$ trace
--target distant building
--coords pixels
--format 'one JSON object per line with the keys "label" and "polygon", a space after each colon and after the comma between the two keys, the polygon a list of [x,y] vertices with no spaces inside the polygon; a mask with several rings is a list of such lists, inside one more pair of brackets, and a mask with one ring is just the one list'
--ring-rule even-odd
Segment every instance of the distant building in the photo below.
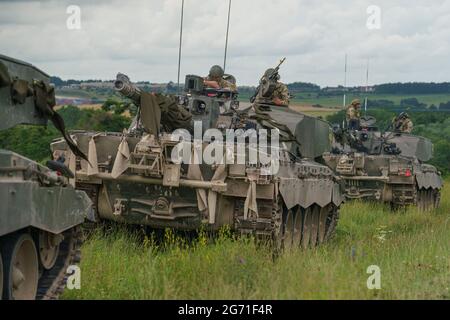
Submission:
{"label": "distant building", "polygon": [[80,90],[81,89],[94,88],[113,89],[114,87],[114,83],[111,81],[107,81],[103,82],[84,82],[79,85]]}
{"label": "distant building", "polygon": [[367,86],[369,87],[363,86],[349,87],[345,88],[342,86],[338,86],[336,87],[326,87],[322,89],[323,92],[330,93],[336,93],[345,91],[350,92],[375,92],[375,87],[373,86]]}

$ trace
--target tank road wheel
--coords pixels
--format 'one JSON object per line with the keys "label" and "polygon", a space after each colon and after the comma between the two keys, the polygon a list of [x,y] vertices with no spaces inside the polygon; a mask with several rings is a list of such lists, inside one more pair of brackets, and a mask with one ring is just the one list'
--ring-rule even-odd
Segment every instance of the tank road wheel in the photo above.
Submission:
{"label": "tank road wheel", "polygon": [[429,209],[431,212],[434,208],[435,210],[435,190],[431,188],[430,187],[429,194]]}
{"label": "tank road wheel", "polygon": [[436,203],[435,190],[430,188],[431,189],[421,189],[417,191],[417,208],[421,211],[428,212],[432,210],[434,208],[436,208]]}
{"label": "tank road wheel", "polygon": [[428,194],[428,190],[425,190],[424,188],[423,193],[423,211],[428,211],[429,203]]}
{"label": "tank road wheel", "polygon": [[427,190],[427,211],[431,211],[433,208],[433,199],[432,190],[431,188]]}
{"label": "tank road wheel", "polygon": [[440,202],[440,190],[438,189],[433,189],[433,204],[435,209],[439,208]]}
{"label": "tank road wheel", "polygon": [[311,234],[311,230],[312,212],[311,207],[309,207],[303,210],[302,238],[301,243],[302,248],[307,249],[310,243]]}
{"label": "tank road wheel", "polygon": [[293,245],[294,224],[294,219],[293,210],[291,209],[289,210],[285,210],[283,222],[284,222],[284,233],[283,242],[284,248],[289,250],[292,249]]}
{"label": "tank road wheel", "polygon": [[325,237],[325,241],[327,241],[333,237],[336,231],[337,226],[339,218],[339,208],[332,204],[330,206],[329,214],[327,220],[326,233]]}
{"label": "tank road wheel", "polygon": [[326,241],[327,227],[328,223],[328,218],[330,214],[331,210],[330,211],[331,207],[332,206],[328,205],[327,206],[320,208],[319,219],[318,241],[319,245],[325,242]]}
{"label": "tank road wheel", "polygon": [[55,235],[44,231],[39,232],[39,259],[41,263],[45,270],[49,270],[54,267],[59,254],[60,244],[63,240],[63,236],[59,234]]}
{"label": "tank road wheel", "polygon": [[29,234],[23,233],[25,234],[17,234],[5,239],[4,245],[2,253],[4,261],[4,279],[3,298],[10,300],[28,300],[35,299],[37,291],[39,267],[37,250],[32,238]]}
{"label": "tank road wheel", "polygon": [[311,247],[315,247],[318,243],[319,224],[320,216],[320,208],[318,205],[314,205],[312,209],[311,231],[311,240],[310,238],[311,243]]}
{"label": "tank road wheel", "polygon": [[3,270],[3,265],[2,256],[0,252],[0,301],[2,297],[3,287],[3,279],[4,275]]}
{"label": "tank road wheel", "polygon": [[284,228],[283,213],[283,206],[280,200],[278,200],[273,202],[272,209],[273,230],[272,231],[272,244],[274,251],[274,257],[278,256],[281,252],[283,247]]}
{"label": "tank road wheel", "polygon": [[293,239],[292,244],[293,242],[293,248],[297,248],[300,247],[302,235],[302,218],[303,220],[302,214],[302,210],[300,206],[297,206],[296,213],[295,211],[294,218],[294,224]]}
{"label": "tank road wheel", "polygon": [[423,190],[421,189],[420,188],[417,192],[417,207],[420,211],[424,211],[424,206],[425,208],[424,201]]}
{"label": "tank road wheel", "polygon": [[427,199],[426,190],[424,189],[422,190],[421,190],[422,206],[422,211],[426,211],[427,207]]}

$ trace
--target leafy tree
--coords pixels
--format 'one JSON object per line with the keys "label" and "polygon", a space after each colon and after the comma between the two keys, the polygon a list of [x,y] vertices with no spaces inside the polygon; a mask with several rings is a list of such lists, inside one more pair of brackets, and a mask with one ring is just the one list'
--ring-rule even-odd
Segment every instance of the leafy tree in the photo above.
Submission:
{"label": "leafy tree", "polygon": [[418,101],[417,98],[405,98],[407,99],[402,99],[400,102],[400,106],[404,108],[421,108],[423,109],[427,107],[427,105]]}
{"label": "leafy tree", "polygon": [[413,82],[411,83],[392,83],[382,84],[374,86],[376,93],[385,94],[446,94],[450,93],[450,82],[438,83],[433,83]]}
{"label": "leafy tree", "polygon": [[[50,123],[47,128],[39,126],[30,126],[22,125],[0,132],[0,148],[14,151],[33,160],[43,163],[51,157],[50,144],[53,139],[60,137],[60,133]],[[79,129],[86,130],[120,132],[125,128],[129,127],[131,119],[126,117],[101,110],[83,109],[83,110],[73,106],[67,106],[58,111],[65,121],[66,127],[69,130]]]}

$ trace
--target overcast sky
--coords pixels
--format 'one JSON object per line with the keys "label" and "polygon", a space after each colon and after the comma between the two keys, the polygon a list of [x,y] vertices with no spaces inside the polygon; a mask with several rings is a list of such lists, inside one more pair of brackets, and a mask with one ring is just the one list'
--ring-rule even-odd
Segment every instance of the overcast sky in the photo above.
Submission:
{"label": "overcast sky", "polygon": [[[284,82],[302,81],[316,83],[322,86],[344,84],[344,56],[348,54],[348,85],[365,85],[367,59],[370,59],[369,84],[403,81],[450,81],[450,0],[358,0],[323,1],[319,0],[232,0],[227,72],[235,74],[239,84],[255,85],[266,68],[275,65],[282,56],[288,58],[280,71]],[[181,0],[83,1],[0,1],[0,53],[28,61],[51,74],[67,79],[113,79],[117,72],[127,73],[133,80],[147,80],[153,82],[176,81]],[[185,0],[185,10],[181,83],[186,74],[206,75],[211,65],[222,64],[225,40],[228,0]],[[69,16],[66,12],[68,5],[78,5],[81,10],[81,29],[70,30],[67,26]],[[380,29],[369,29],[366,22],[375,23],[373,11],[368,15],[366,8],[376,4],[381,10]]]}

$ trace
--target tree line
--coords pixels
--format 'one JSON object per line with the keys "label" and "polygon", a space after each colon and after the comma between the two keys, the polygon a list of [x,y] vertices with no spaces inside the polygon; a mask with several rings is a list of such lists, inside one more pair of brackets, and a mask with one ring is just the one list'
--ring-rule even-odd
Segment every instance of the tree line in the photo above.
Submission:
{"label": "tree line", "polygon": [[[50,144],[53,140],[61,136],[58,130],[50,123],[47,128],[40,126],[21,125],[0,132],[0,148],[10,150],[29,158],[44,164],[51,157]],[[103,110],[85,109],[81,109],[74,106],[67,106],[57,111],[63,117],[67,130],[73,130],[78,129],[83,130],[121,132],[124,128],[128,128],[131,122],[131,119],[115,113],[107,112]]]}
{"label": "tree line", "polygon": [[[414,128],[412,134],[425,137],[431,140],[434,145],[434,153],[433,158],[429,163],[435,166],[445,175],[450,175],[450,112],[418,112],[408,112],[414,124]],[[377,125],[381,131],[387,130],[393,119],[397,114],[387,109],[369,109],[366,115],[375,117],[377,120]],[[340,124],[345,117],[345,111],[343,110],[327,117],[327,119],[330,123]]]}

